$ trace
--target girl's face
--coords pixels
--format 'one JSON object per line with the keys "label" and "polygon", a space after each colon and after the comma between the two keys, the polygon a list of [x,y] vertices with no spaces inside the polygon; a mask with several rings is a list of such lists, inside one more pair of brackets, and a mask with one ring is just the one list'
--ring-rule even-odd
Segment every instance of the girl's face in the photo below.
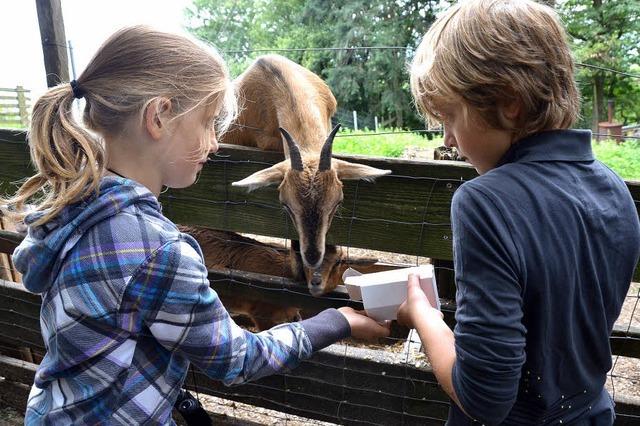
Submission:
{"label": "girl's face", "polygon": [[461,105],[447,105],[439,108],[444,130],[444,142],[447,147],[456,147],[461,154],[475,167],[479,174],[483,174],[494,168],[512,144],[512,134],[505,130],[492,129],[485,125],[478,113],[470,109],[469,114],[465,117]]}
{"label": "girl's face", "polygon": [[163,185],[172,188],[186,188],[195,182],[198,174],[206,163],[209,155],[215,153],[218,148],[214,125],[216,116],[219,111],[219,107],[201,106],[185,114],[174,121],[169,144],[164,156]]}

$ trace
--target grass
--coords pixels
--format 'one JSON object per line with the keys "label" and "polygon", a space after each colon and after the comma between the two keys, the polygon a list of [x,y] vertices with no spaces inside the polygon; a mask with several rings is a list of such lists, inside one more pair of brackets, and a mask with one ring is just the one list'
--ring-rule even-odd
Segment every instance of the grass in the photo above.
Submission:
{"label": "grass", "polygon": [[17,129],[25,129],[26,131],[26,127],[24,125],[17,123],[13,122],[9,122],[1,121],[0,119],[0,128]]}
{"label": "grass", "polygon": [[[421,149],[432,148],[442,145],[442,137],[438,136],[434,136],[432,140],[421,134],[411,132],[394,134],[374,134],[375,132],[366,129],[355,131],[348,129],[339,133],[334,141],[333,150],[334,153],[365,155],[372,156],[397,158],[402,156],[406,148],[413,147]],[[377,133],[401,132],[404,130],[398,129],[379,129]]]}
{"label": "grass", "polygon": [[[356,131],[348,129],[339,133],[335,140],[333,151],[336,153],[398,158],[402,156],[408,148],[421,149],[431,149],[443,145],[442,136],[436,136],[431,140],[419,133],[378,134],[367,129]],[[612,141],[592,142],[594,152],[597,158],[619,174],[623,178],[627,180],[640,180],[640,141],[629,140],[619,145]],[[376,133],[402,132],[402,129],[381,129]]]}
{"label": "grass", "polygon": [[596,157],[612,169],[622,177],[627,180],[640,180],[640,141],[628,140],[619,145],[612,141],[603,141],[599,143],[595,142],[592,145]]}

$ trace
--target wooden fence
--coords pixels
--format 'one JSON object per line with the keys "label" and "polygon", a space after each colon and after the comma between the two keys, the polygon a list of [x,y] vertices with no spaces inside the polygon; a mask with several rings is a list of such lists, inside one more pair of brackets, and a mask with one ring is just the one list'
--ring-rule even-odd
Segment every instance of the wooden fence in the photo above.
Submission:
{"label": "wooden fence", "polygon": [[21,85],[14,88],[0,88],[0,127],[19,128],[27,128],[29,124],[29,109],[30,99],[29,95],[30,91],[25,89]]}
{"label": "wooden fence", "polygon": [[[443,424],[448,410],[449,400],[439,387],[431,371],[410,355],[386,350],[361,348],[353,345],[334,345],[319,353],[290,373],[264,378],[253,383],[227,388],[195,371],[188,379],[187,386],[200,392],[317,419],[347,424]],[[445,319],[450,326],[454,325],[455,291],[451,262],[452,254],[449,215],[452,194],[461,183],[476,176],[475,170],[467,165],[453,162],[424,162],[340,156],[337,157],[391,170],[392,174],[379,179],[376,183],[345,182],[343,209],[334,219],[327,243],[433,258]],[[224,146],[216,158],[216,164],[205,168],[197,184],[185,190],[170,190],[162,195],[163,212],[175,222],[275,237],[295,238],[295,231],[280,207],[276,188],[267,188],[250,193],[229,184],[281,160],[283,155],[245,148]],[[36,364],[16,359],[20,352],[9,353],[8,348],[30,348],[36,362],[44,350],[39,327],[40,298],[25,291],[19,284],[3,280],[0,284],[0,376],[5,378],[0,397],[24,403],[25,393],[32,381]],[[283,305],[301,306],[306,312],[316,312],[330,306],[359,305],[337,292],[322,298],[311,297],[304,286],[286,279],[237,271],[212,271],[209,276],[211,284],[223,301],[231,294],[241,292],[248,298]],[[0,130],[0,193],[15,190],[14,182],[32,173],[24,133]],[[616,326],[611,341],[613,354],[640,359],[640,330],[630,323]],[[640,424],[640,397],[616,395],[617,424]],[[9,252],[19,239],[16,234],[0,231],[0,252]],[[637,207],[640,212],[640,182],[627,182]],[[636,269],[634,280],[640,282],[640,269]]]}

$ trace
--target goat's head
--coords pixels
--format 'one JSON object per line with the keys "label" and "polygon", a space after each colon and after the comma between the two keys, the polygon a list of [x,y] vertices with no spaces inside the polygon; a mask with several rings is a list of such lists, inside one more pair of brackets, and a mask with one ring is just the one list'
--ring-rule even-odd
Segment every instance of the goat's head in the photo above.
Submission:
{"label": "goat's head", "polygon": [[291,240],[290,255],[290,266],[294,279],[306,281],[309,291],[312,295],[317,297],[333,291],[340,284],[342,284],[342,276],[345,270],[351,266],[366,272],[368,269],[373,268],[377,265],[378,259],[371,257],[356,257],[352,256],[348,257],[344,250],[340,246],[327,245],[321,267],[317,269],[312,269],[305,267],[301,257],[299,241]]}
{"label": "goat's head", "polygon": [[279,184],[279,198],[283,207],[290,216],[297,230],[300,240],[301,255],[305,266],[315,269],[321,266],[325,249],[325,237],[335,213],[343,200],[342,179],[359,179],[372,180],[377,177],[390,173],[391,171],[331,158],[334,137],[339,128],[338,124],[328,136],[319,155],[314,155],[303,158],[296,142],[285,129],[280,129],[288,148],[289,158],[271,167],[257,172],[238,182],[233,182],[233,186],[245,187],[250,190],[273,184]]}

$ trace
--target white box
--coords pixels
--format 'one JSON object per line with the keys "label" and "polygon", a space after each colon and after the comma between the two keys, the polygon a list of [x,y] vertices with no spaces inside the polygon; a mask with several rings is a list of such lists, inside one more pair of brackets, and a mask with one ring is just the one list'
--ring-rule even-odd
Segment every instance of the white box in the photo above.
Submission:
{"label": "white box", "polygon": [[409,273],[419,274],[421,287],[427,296],[432,306],[439,310],[440,306],[433,265],[423,265],[422,266],[398,269],[368,274],[363,274],[349,267],[343,274],[343,280],[350,298],[357,301],[362,301],[367,315],[378,321],[391,320],[397,319],[397,311],[399,307],[407,298],[407,284]]}

